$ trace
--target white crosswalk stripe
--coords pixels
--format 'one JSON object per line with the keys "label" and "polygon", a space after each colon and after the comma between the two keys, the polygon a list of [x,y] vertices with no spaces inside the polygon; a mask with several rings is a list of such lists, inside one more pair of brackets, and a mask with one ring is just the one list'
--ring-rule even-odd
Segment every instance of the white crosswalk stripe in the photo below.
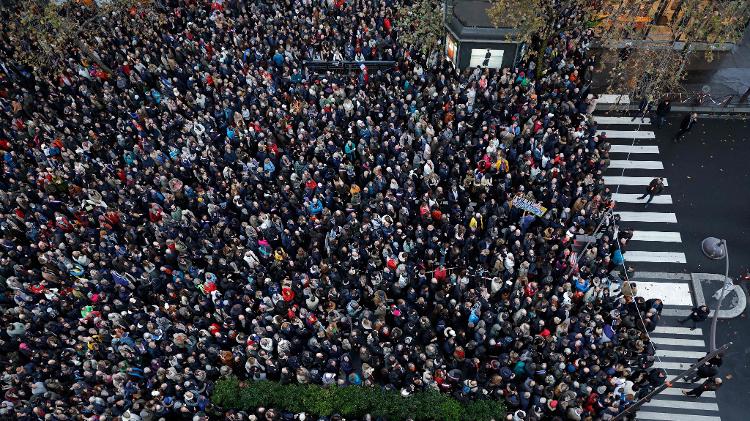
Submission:
{"label": "white crosswalk stripe", "polygon": [[646,411],[637,411],[637,419],[641,421],[651,420],[666,421],[720,421],[720,417],[716,416],[696,415],[691,415],[679,413],[669,413]]}
{"label": "white crosswalk stripe", "polygon": [[[673,387],[672,388],[668,388],[661,392],[658,396],[682,396],[681,388]],[[701,400],[707,400],[716,398],[715,392],[711,391],[707,391],[702,394]]]}
{"label": "white crosswalk stripe", "polygon": [[692,363],[706,355],[706,351],[695,351],[675,350],[671,350],[657,349],[656,356],[665,358],[669,357],[680,358],[685,358],[692,359]]}
{"label": "white crosswalk stripe", "polygon": [[610,149],[610,153],[627,153],[650,154],[658,154],[659,150],[658,146],[646,145],[627,145],[613,144]]}
{"label": "white crosswalk stripe", "polygon": [[653,366],[655,368],[662,368],[666,370],[684,371],[690,368],[691,363],[687,362],[678,362],[656,361]]}
{"label": "white crosswalk stripe", "polygon": [[687,409],[709,411],[718,411],[718,407],[717,403],[713,402],[689,401],[664,400],[660,399],[655,399],[650,402],[643,405],[643,408],[659,407],[660,408],[668,408]]}
{"label": "white crosswalk stripe", "polygon": [[[692,297],[690,293],[690,286],[686,283],[673,283],[659,282],[637,281],[637,294],[647,300],[654,298],[663,299],[670,296],[669,303],[673,305],[683,305],[688,306],[692,305]],[[634,260],[628,259],[628,255],[626,252],[625,259],[632,262]]]}
{"label": "white crosswalk stripe", "polygon": [[596,121],[598,125],[649,125],[651,122],[650,118],[645,117],[642,123],[640,118],[633,119],[632,117],[606,116],[598,116],[594,117],[594,121]]}
{"label": "white crosswalk stripe", "polygon": [[688,346],[701,347],[705,347],[706,345],[703,339],[686,339],[670,337],[663,337],[654,335],[650,335],[652,339],[662,345]]}
{"label": "white crosswalk stripe", "polygon": [[[613,186],[619,185],[630,186],[648,186],[654,177],[628,176],[610,176],[606,175],[602,178],[604,178],[605,184]],[[668,182],[666,178],[663,179],[664,186],[668,186]]]}
{"label": "white crosswalk stripe", "polygon": [[664,169],[663,165],[661,161],[632,160],[610,160],[609,168],[616,169],[641,169],[660,170]]}
{"label": "white crosswalk stripe", "polygon": [[620,215],[621,221],[626,222],[645,222],[668,223],[677,223],[677,219],[675,213],[665,212],[649,212],[641,211],[643,212],[621,211],[622,212],[615,211],[616,214]]}
{"label": "white crosswalk stripe", "polygon": [[[691,276],[686,273],[686,261],[677,216],[673,211],[674,199],[668,189],[655,197],[645,209],[646,200],[639,198],[653,179],[660,176],[668,162],[660,161],[660,149],[654,140],[655,135],[648,124],[640,124],[640,117],[632,122],[632,116],[614,117],[596,117],[598,133],[604,132],[611,141],[610,164],[604,175],[604,182],[610,187],[621,227],[632,230],[632,238],[623,251],[624,263],[637,269],[630,279],[637,285],[637,295],[645,299],[660,298],[664,303],[660,325],[649,335],[655,350],[655,361],[653,367],[666,370],[668,380],[674,379],[698,360],[706,355],[707,349],[704,333],[699,326],[692,331],[690,322],[681,325],[677,322],[689,315],[694,305],[691,290]],[[720,421],[720,412],[715,392],[704,392],[701,398],[696,399],[683,396],[682,389],[696,387],[684,378],[663,391],[637,411],[636,418],[643,421]],[[670,186],[665,178],[664,187]]]}
{"label": "white crosswalk stripe", "polygon": [[625,94],[603,94],[599,96],[597,102],[601,104],[630,104],[630,99],[629,95]]}
{"label": "white crosswalk stripe", "polygon": [[676,317],[683,318],[689,313],[693,306],[678,306],[674,308],[664,308],[662,311],[662,316],[667,317]]}
{"label": "white crosswalk stripe", "polygon": [[678,280],[687,281],[691,280],[691,275],[684,273],[656,272],[642,271],[638,271],[635,275],[639,278],[643,278],[651,280]]}
{"label": "white crosswalk stripe", "polygon": [[[642,194],[615,193],[611,196],[616,203],[636,203],[645,204],[647,198],[641,198]],[[650,203],[653,204],[673,204],[671,195],[665,194],[655,196]]]}
{"label": "white crosswalk stripe", "polygon": [[655,134],[653,131],[639,130],[605,130],[597,130],[597,135],[604,133],[607,138],[614,139],[655,139]]}
{"label": "white crosswalk stripe", "polygon": [[682,242],[680,232],[650,231],[634,230],[632,240],[635,241],[665,242],[673,242],[680,243]]}
{"label": "white crosswalk stripe", "polygon": [[700,336],[703,334],[701,329],[696,329],[692,330],[686,327],[668,326],[657,326],[653,333],[655,335],[664,334],[683,335],[696,336]]}
{"label": "white crosswalk stripe", "polygon": [[635,262],[648,262],[665,263],[669,262],[676,263],[686,263],[686,259],[684,253],[680,252],[659,252],[631,250],[623,254],[626,261]]}

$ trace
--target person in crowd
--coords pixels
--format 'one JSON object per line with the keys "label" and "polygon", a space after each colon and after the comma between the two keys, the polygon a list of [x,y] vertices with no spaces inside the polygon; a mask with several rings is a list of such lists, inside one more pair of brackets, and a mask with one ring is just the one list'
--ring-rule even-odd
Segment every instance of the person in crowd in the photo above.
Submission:
{"label": "person in crowd", "polygon": [[[612,197],[601,176],[609,161],[609,144],[590,117],[597,101],[587,93],[593,61],[588,51],[593,35],[573,8],[559,11],[560,30],[532,51],[545,52],[506,69],[456,69],[451,61],[399,42],[398,1],[164,1],[164,9],[115,15],[81,48],[72,45],[57,68],[32,70],[17,59],[28,45],[5,9],[0,40],[0,172],[0,329],[2,416],[13,418],[156,419],[178,415],[205,420],[212,409],[210,398],[217,378],[232,375],[244,381],[382,387],[405,395],[435,389],[461,400],[503,398],[510,413],[542,419],[611,417],[664,376],[647,364],[654,351],[646,333],[659,321],[660,303],[644,301],[633,288],[623,295],[613,255],[626,240],[609,217]],[[308,72],[305,60],[367,61],[368,66],[350,73]],[[226,412],[229,419],[295,417],[276,408]],[[572,238],[592,234],[604,217],[601,234],[584,255],[575,256]],[[522,199],[547,208],[533,215],[512,204]],[[395,61],[393,68],[376,70],[371,61]],[[84,6],[68,1],[71,14]]]}

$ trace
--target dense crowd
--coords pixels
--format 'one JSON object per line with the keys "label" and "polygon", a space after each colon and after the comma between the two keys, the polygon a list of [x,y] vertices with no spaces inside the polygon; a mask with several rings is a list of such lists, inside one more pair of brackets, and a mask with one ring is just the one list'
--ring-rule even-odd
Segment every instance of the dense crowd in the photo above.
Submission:
{"label": "dense crowd", "polygon": [[[180,414],[191,419],[208,418],[213,382],[229,374],[248,380],[386,387],[405,395],[434,388],[459,399],[503,399],[515,420],[606,420],[664,380],[664,371],[649,369],[654,351],[646,334],[660,321],[661,301],[638,298],[634,284],[623,282],[622,248],[627,247],[628,230],[615,228],[610,192],[600,176],[608,164],[609,144],[592,117],[597,98],[589,92],[593,61],[588,54],[591,32],[571,29],[539,41],[544,57],[520,61],[517,68],[459,70],[438,51],[427,55],[399,42],[398,1],[354,0],[219,1],[171,0],[166,11],[117,15],[90,40],[87,55],[71,46],[66,63],[50,75],[23,67],[15,58],[27,46],[6,9],[2,20],[0,74],[0,229],[1,417],[24,419],[93,419],[152,420]],[[321,74],[305,70],[303,60],[394,60],[392,70]],[[254,413],[227,411],[229,419],[290,419],[294,414],[260,408]],[[541,218],[510,205],[517,196],[548,208]],[[574,251],[575,236],[600,233],[580,254]],[[560,19],[576,20],[574,10],[560,10]]]}

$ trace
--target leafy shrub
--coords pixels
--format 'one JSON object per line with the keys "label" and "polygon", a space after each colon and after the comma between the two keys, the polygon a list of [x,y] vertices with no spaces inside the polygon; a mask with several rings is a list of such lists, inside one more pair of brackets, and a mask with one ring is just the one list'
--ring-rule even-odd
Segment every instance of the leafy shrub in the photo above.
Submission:
{"label": "leafy shrub", "polygon": [[253,410],[260,406],[294,412],[307,412],[320,416],[339,414],[346,417],[362,417],[367,414],[395,419],[474,421],[501,420],[505,415],[505,408],[502,402],[494,400],[478,400],[466,403],[462,403],[451,397],[435,391],[417,392],[408,397],[402,397],[399,393],[377,388],[353,386],[339,387],[335,386],[325,387],[317,385],[284,384],[268,381],[258,381],[240,382],[236,377],[226,377],[216,383],[212,397],[213,403],[219,407],[243,410]]}

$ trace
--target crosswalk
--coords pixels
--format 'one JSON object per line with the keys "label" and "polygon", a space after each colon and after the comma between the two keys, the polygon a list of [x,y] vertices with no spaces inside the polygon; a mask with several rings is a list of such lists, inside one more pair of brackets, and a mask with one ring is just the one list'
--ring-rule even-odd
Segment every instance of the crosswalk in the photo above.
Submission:
{"label": "crosswalk", "polygon": [[[646,199],[640,199],[649,183],[656,177],[664,177],[664,163],[659,159],[660,149],[649,119],[633,119],[627,116],[600,116],[595,115],[594,119],[597,123],[597,132],[605,134],[611,146],[609,153],[609,166],[604,174],[604,182],[611,187],[616,204],[615,213],[619,215],[623,226],[634,230],[634,234],[624,254],[625,260],[629,263],[638,263],[637,270],[681,273],[685,271],[686,258],[682,248],[682,238],[677,227],[679,220],[673,208],[674,203],[669,188],[669,179],[664,178],[664,191],[653,199],[647,209],[644,206]],[[627,96],[605,97],[605,101],[630,101]],[[666,303],[670,301],[671,296],[663,297]],[[680,289],[676,288],[671,295],[676,295]]]}
{"label": "crosswalk", "polygon": [[[640,420],[679,420],[716,421],[720,420],[718,405],[715,392],[706,392],[698,399],[690,398],[682,395],[681,389],[688,389],[695,386],[683,379],[672,386],[643,406],[636,416]],[[657,349],[657,360],[653,367],[665,369],[668,374],[668,381],[672,381],[677,374],[689,368],[692,363],[706,355],[706,345],[701,327],[690,331],[689,327],[675,326],[660,326],[650,335]]]}
{"label": "crosswalk", "polygon": [[[659,159],[660,147],[647,117],[642,124],[640,118],[594,115],[599,133],[604,133],[612,146],[609,152],[610,164],[604,175],[604,180],[614,193],[612,198],[616,201],[615,213],[619,214],[622,227],[633,229],[633,236],[624,253],[626,264],[637,269],[631,280],[637,285],[637,294],[647,299],[658,298],[663,299],[662,323],[650,335],[656,351],[655,367],[666,370],[669,380],[706,355],[707,350],[702,329],[689,330],[689,324],[681,325],[677,321],[689,314],[693,301],[682,240],[678,227],[678,217],[674,210],[668,179],[664,178],[664,191],[653,199],[648,208],[644,208],[645,200],[639,199],[653,178],[663,176],[664,164]],[[644,421],[721,421],[715,392],[705,392],[699,400],[683,396],[681,389],[695,387],[683,380],[668,388],[638,410],[636,419]],[[630,102],[628,97],[611,95],[598,102]]]}

